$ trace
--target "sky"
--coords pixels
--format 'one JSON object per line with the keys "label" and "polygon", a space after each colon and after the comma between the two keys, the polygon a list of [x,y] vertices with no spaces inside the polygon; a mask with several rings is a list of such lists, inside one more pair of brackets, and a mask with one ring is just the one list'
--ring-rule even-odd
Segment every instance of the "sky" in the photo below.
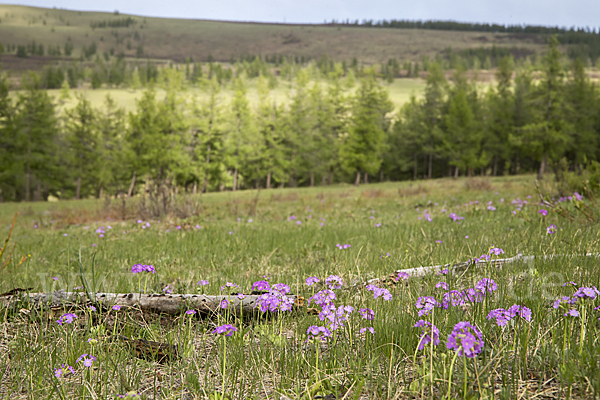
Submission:
{"label": "sky", "polygon": [[600,27],[600,0],[343,0],[145,0],[15,0],[7,2],[0,0],[0,3],[17,4],[52,8],[53,7],[86,11],[105,11],[110,12],[118,10],[122,13],[161,17],[264,22],[313,23],[335,20],[392,19],[417,19],[452,20],[464,22],[482,22],[506,24],[522,24],[559,26]]}

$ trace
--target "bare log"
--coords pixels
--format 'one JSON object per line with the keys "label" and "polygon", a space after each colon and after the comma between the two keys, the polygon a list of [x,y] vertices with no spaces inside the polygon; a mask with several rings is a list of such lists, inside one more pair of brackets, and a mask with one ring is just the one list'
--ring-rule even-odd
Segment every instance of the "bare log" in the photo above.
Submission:
{"label": "bare log", "polygon": [[[66,292],[62,290],[52,293],[28,293],[12,294],[0,296],[0,304],[9,307],[26,301],[36,307],[40,307],[44,305],[51,306],[66,304],[78,304],[90,302],[100,304],[109,307],[116,305],[124,307],[137,308],[145,312],[150,312],[176,315],[192,309],[202,314],[210,314],[228,311],[235,314],[252,314],[260,311],[256,308],[260,295],[246,295],[242,300],[235,295],[164,294],[116,293],[95,293],[88,294],[84,292]],[[290,294],[288,298],[296,304],[301,304],[302,298]],[[231,304],[225,309],[221,308],[221,303],[225,299]]]}
{"label": "bare log", "polygon": [[[424,266],[406,269],[401,269],[394,272],[387,277],[383,278],[376,278],[368,280],[365,284],[374,284],[397,279],[399,273],[406,273],[410,278],[421,277],[431,274],[438,274],[447,269],[449,273],[455,273],[463,271],[469,267],[480,268],[486,265],[499,268],[505,265],[514,263],[519,261],[524,262],[531,262],[537,259],[542,260],[549,260],[553,258],[564,257],[576,257],[581,255],[566,255],[562,254],[552,255],[524,256],[520,253],[513,257],[501,259],[489,260],[491,261],[483,260],[468,261],[452,264],[448,264],[432,266]],[[600,257],[600,253],[587,253],[584,257]]]}

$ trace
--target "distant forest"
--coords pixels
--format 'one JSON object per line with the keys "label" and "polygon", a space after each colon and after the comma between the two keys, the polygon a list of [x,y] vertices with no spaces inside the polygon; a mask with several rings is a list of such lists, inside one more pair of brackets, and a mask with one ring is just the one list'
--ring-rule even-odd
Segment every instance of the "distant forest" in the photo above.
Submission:
{"label": "distant forest", "polygon": [[600,30],[595,27],[555,27],[535,25],[507,25],[483,23],[471,23],[451,21],[419,20],[414,21],[408,20],[393,20],[364,20],[361,22],[358,20],[353,21],[347,20],[345,22],[331,21],[331,25],[339,25],[404,29],[417,29],[440,30],[505,33],[528,34],[556,35],[560,44],[574,45],[569,51],[569,57],[574,58],[588,57],[595,62],[600,55]]}

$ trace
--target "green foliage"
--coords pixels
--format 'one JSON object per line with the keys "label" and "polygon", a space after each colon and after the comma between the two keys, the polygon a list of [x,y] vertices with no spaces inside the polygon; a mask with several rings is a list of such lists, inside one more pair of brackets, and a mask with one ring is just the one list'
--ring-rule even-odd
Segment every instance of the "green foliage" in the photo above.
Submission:
{"label": "green foliage", "polygon": [[381,165],[381,153],[383,149],[386,132],[389,127],[388,114],[392,109],[387,93],[372,76],[363,79],[355,97],[352,113],[352,127],[342,143],[340,149],[340,156],[343,167],[350,173],[361,173],[374,174],[378,172]]}

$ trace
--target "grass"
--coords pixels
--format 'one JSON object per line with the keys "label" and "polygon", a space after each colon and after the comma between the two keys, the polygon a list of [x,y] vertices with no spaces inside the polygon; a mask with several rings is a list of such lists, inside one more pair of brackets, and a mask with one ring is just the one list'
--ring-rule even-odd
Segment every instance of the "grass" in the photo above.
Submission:
{"label": "grass", "polygon": [[[77,103],[76,95],[80,94],[90,101],[93,106],[99,108],[103,107],[106,96],[110,95],[118,106],[123,108],[127,111],[136,111],[136,102],[142,95],[145,89],[105,88],[107,89],[71,89],[71,100],[60,104],[60,108],[74,108]],[[390,99],[394,104],[398,108],[408,101],[411,95],[421,96],[426,82],[421,79],[397,79],[391,84],[385,84],[389,92]],[[270,92],[271,99],[278,104],[289,103],[289,83],[280,80],[278,87]],[[207,100],[208,96],[207,92],[200,88],[188,88],[180,95],[187,100],[195,100],[201,102]],[[249,79],[248,84],[248,90],[247,97],[251,105],[257,105],[259,98],[257,79]],[[234,94],[233,90],[228,84],[221,93],[222,104],[227,105]],[[60,90],[47,90],[51,96],[58,100],[60,96]],[[165,93],[163,89],[157,89],[157,98],[162,98]],[[323,89],[327,88],[328,83],[324,81],[320,83]],[[16,97],[19,91],[12,91],[12,96]],[[352,94],[355,89],[347,90],[347,94]]]}
{"label": "grass", "polygon": [[[139,287],[137,277],[130,272],[133,263],[153,264],[157,273],[149,275],[148,292],[161,293],[167,284],[174,292],[218,294],[226,282],[236,282],[247,294],[253,282],[268,276],[271,283],[286,282],[294,293],[308,298],[325,286],[309,287],[304,284],[306,277],[338,275],[344,280],[334,304],[373,309],[376,317],[369,322],[353,311],[347,323],[325,342],[307,341],[307,327],[325,324],[304,309],[279,313],[278,317],[228,318],[225,312],[216,318],[181,316],[173,319],[125,309],[119,311],[74,309],[78,317],[73,324],[58,325],[55,320],[69,309],[45,310],[43,314],[27,308],[0,309],[0,365],[7,366],[0,380],[0,398],[109,398],[132,391],[146,398],[313,399],[323,396],[340,399],[469,398],[593,398],[600,390],[598,362],[598,298],[573,304],[582,316],[564,318],[565,310],[551,308],[555,297],[572,295],[575,289],[562,283],[574,281],[581,286],[597,285],[600,279],[596,258],[579,256],[598,252],[600,233],[596,226],[539,213],[532,176],[504,178],[375,184],[358,187],[344,186],[203,194],[199,213],[184,220],[165,215],[142,230],[133,202],[124,221],[115,217],[113,205],[93,200],[26,204],[3,204],[0,208],[2,233],[17,211],[21,213],[12,240],[18,244],[14,254],[32,255],[23,265],[0,271],[0,293],[16,287],[33,287],[32,291],[68,290],[81,284],[78,273],[82,267],[88,275],[95,271],[96,290],[127,293]],[[387,276],[397,269],[462,261],[486,254],[491,246],[501,247],[508,258],[520,252],[526,255],[563,255],[550,259],[511,264],[500,269],[491,265],[448,276],[434,275],[386,286],[394,298],[388,302],[354,283]],[[471,288],[483,277],[495,279],[499,289],[481,301],[444,309],[436,308],[430,316],[419,316],[415,303],[420,296],[433,295],[440,299],[444,291],[434,286],[444,280],[455,290]],[[184,357],[164,364],[138,358],[113,334],[179,345]],[[456,353],[445,346],[448,335],[458,321],[469,321],[483,332],[484,350],[475,358],[454,357]],[[485,318],[490,310],[520,304],[532,309],[532,321],[517,317],[503,328]],[[420,318],[434,323],[440,330],[440,345],[417,350],[421,330],[413,327]],[[215,326],[231,322],[238,330],[229,338],[212,335]],[[84,352],[98,358],[89,369],[75,360]],[[529,201],[515,217],[511,201],[517,197]],[[75,368],[58,379],[54,373],[64,362]],[[458,224],[448,217],[450,211],[465,218]],[[560,228],[554,235],[545,232],[550,223]],[[103,239],[94,231],[101,225],[107,232]],[[211,283],[202,289],[196,283],[202,278]],[[349,249],[339,250],[335,244],[351,244]],[[425,210],[432,215],[432,223],[424,220]],[[376,334],[358,332],[372,326]],[[490,200],[497,210],[486,209]]]}
{"label": "grass", "polygon": [[474,47],[515,47],[539,52],[545,45],[544,37],[534,35],[516,35],[495,33],[344,27],[336,27],[313,25],[296,25],[222,22],[218,21],[173,19],[130,16],[138,22],[127,28],[91,28],[90,23],[127,17],[123,14],[117,16],[112,13],[84,12],[10,5],[0,5],[0,36],[5,44],[26,44],[34,40],[45,45],[63,45],[70,37],[75,47],[74,57],[79,57],[82,47],[96,42],[100,53],[114,49],[117,55],[120,51],[130,57],[135,57],[138,46],[143,45],[144,57],[178,60],[189,58],[206,61],[209,55],[220,62],[247,55],[280,55],[318,58],[325,55],[337,61],[357,59],[368,64],[385,61],[389,58],[397,58],[401,60],[420,60],[423,55],[433,57],[448,48],[458,50]]}

